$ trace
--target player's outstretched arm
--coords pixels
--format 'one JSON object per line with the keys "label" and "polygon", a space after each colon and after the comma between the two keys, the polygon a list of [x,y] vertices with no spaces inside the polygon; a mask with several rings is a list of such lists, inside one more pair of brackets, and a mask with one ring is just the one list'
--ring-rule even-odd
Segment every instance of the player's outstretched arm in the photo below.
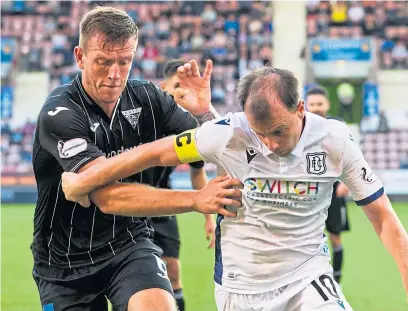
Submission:
{"label": "player's outstretched arm", "polygon": [[365,213],[371,222],[376,232],[384,245],[393,257],[399,269],[408,299],[408,235],[398,218],[386,194],[384,194],[373,202],[364,206],[363,209]]}
{"label": "player's outstretched arm", "polygon": [[[201,191],[178,191],[154,188],[143,184],[127,184],[115,182],[100,188],[90,194],[91,201],[107,214],[114,214],[126,216],[137,216],[139,217],[148,216],[171,215],[195,211],[205,214],[214,213],[218,213],[228,217],[235,217],[237,213],[231,213],[224,208],[225,205],[241,206],[241,193],[239,189],[242,185],[240,181],[226,176],[222,176],[211,181]],[[104,166],[108,161],[105,157],[100,157],[80,168],[80,174],[65,175],[63,188],[69,188],[69,185],[79,181],[78,177],[100,165]],[[87,195],[80,196],[76,195],[73,200],[78,202],[83,206],[87,207],[90,203]],[[238,189],[231,189],[234,187]]]}
{"label": "player's outstretched arm", "polygon": [[170,136],[154,142],[145,144],[128,151],[95,164],[78,174],[67,172],[62,175],[62,184],[63,190],[67,199],[73,201],[78,201],[78,197],[82,197],[87,194],[100,187],[132,175],[151,167],[160,166],[174,166],[181,163],[174,148],[173,143],[174,137]]}
{"label": "player's outstretched arm", "polygon": [[242,188],[240,181],[226,176],[220,176],[210,181],[205,188],[199,191],[179,191],[163,189],[159,189],[144,185],[138,184],[127,184],[115,183],[98,189],[90,194],[91,199],[104,213],[128,216],[135,216],[139,217],[152,216],[171,215],[195,211],[205,214],[219,213],[227,217],[236,217],[236,213],[226,210],[223,206],[228,205],[239,207],[241,206],[241,191],[238,189],[230,189],[233,187],[238,188]]}

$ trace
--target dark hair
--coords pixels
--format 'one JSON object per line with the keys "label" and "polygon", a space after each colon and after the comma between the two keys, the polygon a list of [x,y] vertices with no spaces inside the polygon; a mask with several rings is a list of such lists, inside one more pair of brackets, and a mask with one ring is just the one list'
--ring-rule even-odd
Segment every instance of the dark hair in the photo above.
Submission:
{"label": "dark hair", "polygon": [[251,110],[259,120],[260,120],[268,116],[270,107],[268,103],[268,98],[274,97],[284,104],[288,109],[292,111],[296,110],[299,99],[298,85],[298,81],[292,72],[283,69],[279,69],[268,66],[265,66],[253,71],[241,79],[238,84],[237,91],[238,100],[243,111],[250,102]]}
{"label": "dark hair", "polygon": [[177,72],[177,68],[184,65],[186,62],[180,59],[173,59],[168,61],[164,64],[163,71],[163,75],[164,79],[167,79],[173,76]]}
{"label": "dark hair", "polygon": [[113,7],[103,6],[97,6],[85,14],[80,23],[80,36],[79,43],[82,48],[86,50],[86,43],[89,37],[98,34],[104,35],[105,45],[106,43],[113,44],[124,44],[129,38],[133,37],[138,38],[138,29],[132,18],[124,11]]}
{"label": "dark hair", "polygon": [[319,85],[311,87],[309,90],[308,90],[306,95],[308,96],[311,95],[322,95],[328,98],[328,94],[329,96],[327,89],[324,87]]}

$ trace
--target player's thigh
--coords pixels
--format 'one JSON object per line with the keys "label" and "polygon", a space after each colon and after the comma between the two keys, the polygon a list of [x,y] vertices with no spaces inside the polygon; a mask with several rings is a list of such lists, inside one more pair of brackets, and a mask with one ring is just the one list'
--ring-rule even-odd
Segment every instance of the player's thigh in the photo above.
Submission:
{"label": "player's thigh", "polygon": [[326,228],[328,232],[332,234],[339,235],[343,230],[344,226],[342,218],[341,207],[341,205],[337,204],[332,204],[329,208],[328,212],[328,216],[326,220]]}
{"label": "player's thigh", "polygon": [[[172,288],[167,275],[165,262],[160,258],[160,254],[156,247],[149,241],[150,247],[148,245],[143,248],[138,249],[136,244],[134,250],[123,252],[125,254],[119,254],[117,259],[120,263],[116,271],[106,292],[108,298],[116,310],[121,311],[126,311],[131,297],[136,296],[132,300],[132,304],[145,304],[148,308],[150,301],[144,301],[146,298],[152,301],[150,303],[155,303],[155,299],[149,299],[150,295],[141,294],[150,292],[145,290],[154,289],[158,289],[158,299],[163,303],[168,300],[174,301]],[[162,310],[171,310],[172,305],[170,303],[169,309]]]}
{"label": "player's thigh", "polygon": [[351,307],[346,300],[338,285],[335,281],[331,275],[323,275],[317,278],[299,294],[294,298],[298,300],[297,307],[292,310],[294,311],[352,311]]}
{"label": "player's thigh", "polygon": [[177,311],[176,303],[173,296],[167,291],[163,289],[157,288],[152,288],[150,289],[143,290],[134,294],[129,300],[127,311]]}
{"label": "player's thigh", "polygon": [[152,221],[152,225],[155,231],[154,236],[154,243],[158,246],[163,250],[163,257],[179,258],[180,246],[180,239],[178,226],[176,216],[169,216],[171,217],[156,218]]}
{"label": "player's thigh", "polygon": [[34,279],[37,285],[39,291],[42,308],[42,310],[57,311],[107,311],[108,307],[107,300],[102,291],[95,289],[96,282],[89,282],[89,280],[84,280],[84,283],[79,280],[71,281],[64,281],[60,282],[56,281],[51,282],[37,275]]}

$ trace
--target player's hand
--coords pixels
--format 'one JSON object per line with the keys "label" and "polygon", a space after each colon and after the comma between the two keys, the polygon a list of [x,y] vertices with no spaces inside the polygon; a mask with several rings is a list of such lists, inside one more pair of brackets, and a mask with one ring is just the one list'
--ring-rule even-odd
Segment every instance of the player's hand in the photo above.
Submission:
{"label": "player's hand", "polygon": [[220,214],[229,217],[236,217],[238,213],[229,211],[224,207],[227,206],[241,207],[242,203],[242,194],[241,190],[243,187],[242,183],[237,179],[226,176],[220,176],[209,181],[205,188],[199,191],[194,208],[195,211],[205,214]]}
{"label": "player's hand", "polygon": [[65,196],[66,199],[73,202],[77,202],[84,207],[89,207],[90,205],[90,200],[88,194],[85,194],[81,193],[80,188],[80,179],[79,174],[70,172],[64,172],[62,175],[62,188],[64,192]]}
{"label": "player's hand", "polygon": [[174,97],[175,101],[181,106],[195,116],[202,115],[210,111],[211,103],[211,96],[210,81],[213,68],[213,63],[211,60],[207,60],[205,69],[202,77],[201,77],[198,65],[195,60],[191,60],[191,61],[182,66],[179,67],[177,71],[177,75],[180,81],[180,86],[175,90]]}
{"label": "player's hand", "polygon": [[204,215],[206,216],[205,225],[205,229],[206,239],[209,241],[208,248],[214,248],[215,246],[215,229],[216,227],[215,222],[212,215]]}

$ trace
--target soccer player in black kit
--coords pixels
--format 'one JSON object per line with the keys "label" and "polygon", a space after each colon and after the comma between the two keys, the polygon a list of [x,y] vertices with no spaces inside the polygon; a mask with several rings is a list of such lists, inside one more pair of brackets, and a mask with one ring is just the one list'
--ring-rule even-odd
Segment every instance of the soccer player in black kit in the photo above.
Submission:
{"label": "soccer player in black kit", "polygon": [[[182,288],[180,260],[179,261],[180,243],[179,230],[176,215],[151,218],[151,223],[154,229],[154,243],[163,250],[163,255],[162,259],[165,261],[168,275],[173,289],[179,311],[186,311],[185,302]],[[187,62],[177,59],[166,61],[163,70],[163,75],[164,79],[160,87],[169,94],[173,96],[180,93],[180,81],[177,74],[177,69]],[[200,190],[207,184],[207,178],[203,161],[191,163],[190,176],[193,189]],[[156,187],[171,189],[170,176],[173,170],[173,167],[157,167],[154,174],[155,176],[154,182]],[[212,215],[206,214],[204,227],[207,239],[210,240],[209,247],[215,247],[215,222]]]}
{"label": "soccer player in black kit", "polygon": [[[347,207],[345,198],[348,193],[347,187],[342,182],[338,181],[333,184],[333,191],[331,204],[328,210],[328,216],[326,222],[326,228],[329,233],[329,235],[333,251],[333,276],[338,283],[340,283],[342,272],[341,273],[343,262],[343,246],[341,240],[341,232],[345,231],[349,231],[349,222],[347,212]],[[307,94],[306,103],[308,111],[319,115],[325,118],[332,118],[328,113],[330,108],[330,104],[327,91],[324,87],[316,86],[308,90]]]}
{"label": "soccer player in black kit", "polygon": [[[70,83],[56,88],[48,97],[39,115],[33,151],[33,163],[38,191],[38,198],[34,219],[34,231],[32,249],[34,260],[33,276],[38,287],[43,311],[107,311],[107,298],[117,311],[176,310],[173,293],[164,262],[160,258],[161,250],[150,241],[152,232],[146,216],[172,215],[193,211],[204,213],[220,213],[226,216],[235,216],[222,207],[231,204],[239,206],[240,191],[227,188],[240,186],[239,181],[223,176],[211,181],[201,191],[175,191],[150,187],[153,183],[153,170],[147,170],[121,181],[101,188],[90,195],[91,204],[85,200],[78,200],[81,204],[67,201],[62,191],[61,176],[63,172],[83,172],[111,157],[142,144],[146,144],[167,135],[180,133],[197,126],[197,121],[211,118],[210,89],[211,62],[208,63],[202,79],[196,65],[193,61],[178,69],[185,91],[180,97],[189,104],[198,120],[178,107],[172,97],[150,83],[143,81],[127,81],[137,43],[138,30],[133,20],[123,11],[108,7],[97,7],[86,14],[81,21],[79,46],[74,49],[75,58],[81,73]],[[131,195],[137,194],[138,200],[123,200]]]}

